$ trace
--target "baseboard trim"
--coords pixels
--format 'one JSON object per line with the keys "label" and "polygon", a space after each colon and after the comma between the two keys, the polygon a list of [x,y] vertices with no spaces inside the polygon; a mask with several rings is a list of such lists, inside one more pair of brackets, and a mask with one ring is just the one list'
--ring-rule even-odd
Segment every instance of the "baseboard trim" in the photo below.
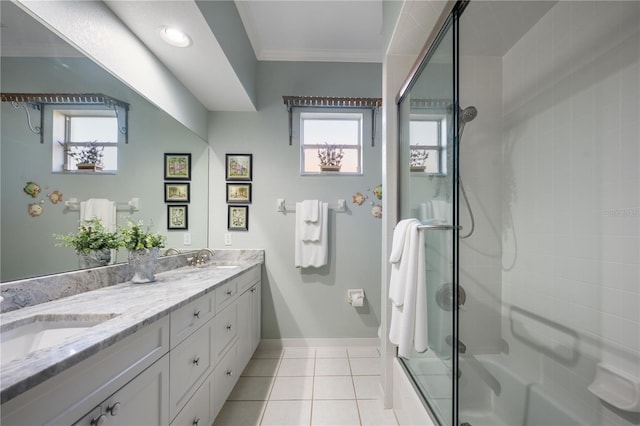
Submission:
{"label": "baseboard trim", "polygon": [[295,338],[273,339],[262,339],[260,343],[260,349],[266,350],[275,349],[280,349],[286,347],[324,347],[328,346],[335,347],[346,347],[369,346],[379,347],[380,342],[378,338],[374,338]]}

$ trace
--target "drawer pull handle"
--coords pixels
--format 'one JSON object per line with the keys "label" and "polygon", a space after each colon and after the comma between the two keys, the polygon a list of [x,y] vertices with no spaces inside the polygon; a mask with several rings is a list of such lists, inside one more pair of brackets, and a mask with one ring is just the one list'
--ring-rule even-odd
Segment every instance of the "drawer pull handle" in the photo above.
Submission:
{"label": "drawer pull handle", "polygon": [[197,417],[192,423],[193,426],[198,426],[198,425],[200,421],[199,417],[198,419]]}
{"label": "drawer pull handle", "polygon": [[231,377],[233,374],[232,370],[227,370],[226,373],[227,376]]}
{"label": "drawer pull handle", "polygon": [[200,317],[200,311],[195,311],[193,315],[194,317],[199,319]]}
{"label": "drawer pull handle", "polygon": [[255,287],[250,290],[252,292],[250,293],[255,293],[257,290]]}
{"label": "drawer pull handle", "polygon": [[227,331],[231,331],[232,329],[232,324],[228,324],[227,323],[226,328]]}
{"label": "drawer pull handle", "polygon": [[93,426],[102,426],[106,423],[107,419],[107,418],[105,414],[101,414],[97,417],[92,419],[90,424]]}
{"label": "drawer pull handle", "polygon": [[118,413],[121,405],[120,402],[117,402],[112,405],[107,407],[106,410],[109,413],[113,416],[116,416]]}
{"label": "drawer pull handle", "polygon": [[197,366],[199,365],[199,361],[200,359],[201,358],[197,357],[193,360],[193,364]]}
{"label": "drawer pull handle", "polygon": [[231,296],[232,294],[232,290],[227,290],[226,293],[227,296]]}

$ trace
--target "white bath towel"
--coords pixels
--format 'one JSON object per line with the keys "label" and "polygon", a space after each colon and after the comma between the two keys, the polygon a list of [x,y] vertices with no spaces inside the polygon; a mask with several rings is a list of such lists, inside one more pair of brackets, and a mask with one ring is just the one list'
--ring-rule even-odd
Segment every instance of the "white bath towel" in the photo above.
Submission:
{"label": "white bath towel", "polygon": [[320,235],[317,241],[305,241],[303,238],[304,228],[307,224],[300,213],[302,208],[302,203],[296,203],[296,210],[299,214],[296,214],[294,243],[295,259],[295,266],[300,268],[313,267],[320,267],[326,265],[328,260],[328,248],[329,244],[328,235],[328,203],[321,201],[318,216],[318,222],[320,229]]}
{"label": "white bath towel", "polygon": [[312,242],[316,242],[320,240],[323,226],[321,220],[319,220],[322,215],[321,211],[322,203],[318,200],[305,200],[300,204],[300,208],[296,207],[297,213],[301,220],[301,237],[303,241]]}
{"label": "white bath towel", "polygon": [[399,262],[392,263],[390,287],[390,297],[392,301],[392,311],[389,337],[390,341],[398,346],[398,353],[401,357],[410,358],[412,348],[419,352],[424,352],[427,348],[428,335],[426,290],[424,258],[424,242],[423,231],[419,230],[420,221],[413,219],[406,223],[406,231],[404,247]]}
{"label": "white bath towel", "polygon": [[401,306],[404,302],[404,297],[407,273],[409,269],[408,264],[411,260],[409,255],[410,251],[409,247],[410,239],[408,231],[408,227],[413,224],[420,224],[417,220],[412,218],[403,220],[397,223],[393,234],[391,254],[389,260],[391,264],[389,291],[389,297],[395,306]]}
{"label": "white bath towel", "polygon": [[105,229],[110,231],[114,231],[116,226],[116,203],[107,199],[98,199],[92,198],[85,201],[81,202],[80,209],[80,219],[82,222],[94,219],[94,218],[100,220]]}

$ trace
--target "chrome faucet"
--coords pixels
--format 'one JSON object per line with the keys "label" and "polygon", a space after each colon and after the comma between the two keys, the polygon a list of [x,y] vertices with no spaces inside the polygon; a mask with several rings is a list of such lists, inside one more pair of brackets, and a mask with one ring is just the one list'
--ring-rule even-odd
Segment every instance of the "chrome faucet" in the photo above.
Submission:
{"label": "chrome faucet", "polygon": [[175,248],[169,248],[165,251],[164,256],[167,256],[171,254],[181,254],[181,251]]}
{"label": "chrome faucet", "polygon": [[198,251],[196,255],[192,257],[187,259],[190,266],[199,266],[205,264],[209,259],[213,257],[215,253],[212,249],[208,248],[203,248]]}

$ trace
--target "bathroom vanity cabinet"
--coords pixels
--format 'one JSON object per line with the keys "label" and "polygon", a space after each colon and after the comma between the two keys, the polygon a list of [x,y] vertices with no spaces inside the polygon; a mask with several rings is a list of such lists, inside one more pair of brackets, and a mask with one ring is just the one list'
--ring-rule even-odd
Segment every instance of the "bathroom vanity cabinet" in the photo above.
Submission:
{"label": "bathroom vanity cabinet", "polygon": [[211,425],[259,343],[260,321],[261,267],[257,265],[247,269],[233,278],[211,288],[201,296],[142,327],[127,337],[68,368],[62,372],[2,404],[2,425],[76,424],[85,426],[106,425]]}

